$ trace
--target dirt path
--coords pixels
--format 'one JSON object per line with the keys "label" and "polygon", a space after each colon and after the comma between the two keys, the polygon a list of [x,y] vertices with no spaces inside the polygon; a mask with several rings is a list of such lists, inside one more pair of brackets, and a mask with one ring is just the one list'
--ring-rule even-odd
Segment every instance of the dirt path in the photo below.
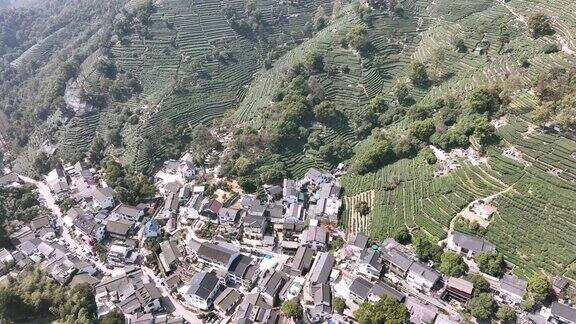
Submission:
{"label": "dirt path", "polygon": [[[506,8],[509,12],[515,16],[517,20],[521,22],[525,25],[527,26],[527,19],[523,16],[519,14],[509,5],[504,1],[506,0],[497,0],[500,4]],[[576,53],[570,46],[570,42],[566,39],[565,38],[560,36],[561,35],[557,35],[558,41],[562,44],[561,48],[564,53],[571,55],[575,55]]]}
{"label": "dirt path", "polygon": [[[513,189],[514,183],[506,188],[500,191],[489,196],[477,199],[471,202],[459,213],[454,217],[451,219],[450,224],[448,232],[448,236],[454,232],[455,223],[458,218],[462,217],[462,213],[470,209],[473,205],[482,200],[483,201],[490,201],[503,194],[504,194]],[[439,242],[439,245],[447,240],[447,238]]]}
{"label": "dirt path", "polygon": [[503,6],[521,22],[526,25],[527,25],[527,21],[525,17],[521,15],[514,11],[514,9],[509,6],[505,1],[506,0],[498,0],[499,3]]}

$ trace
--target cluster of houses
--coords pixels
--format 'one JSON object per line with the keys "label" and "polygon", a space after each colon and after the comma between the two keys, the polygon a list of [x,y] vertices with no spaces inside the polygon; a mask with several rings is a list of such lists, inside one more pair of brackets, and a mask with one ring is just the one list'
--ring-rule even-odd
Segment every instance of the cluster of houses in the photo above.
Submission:
{"label": "cluster of houses", "polygon": [[63,166],[59,164],[46,176],[45,180],[57,202],[69,201],[71,206],[62,217],[62,224],[80,241],[84,242],[87,255],[95,244],[101,244],[106,240],[109,245],[108,262],[113,265],[135,264],[138,254],[138,241],[129,237],[137,233],[148,205],[131,206],[117,201],[113,189],[103,183],[101,185],[94,174],[96,170],[91,170],[84,162],[80,161],[75,164]]}
{"label": "cluster of houses", "polygon": [[[439,305],[465,305],[474,295],[474,285],[466,279],[442,276],[431,264],[419,261],[409,246],[402,245],[391,239],[376,243],[363,233],[357,233],[344,242],[342,233],[336,230],[342,205],[340,184],[333,175],[312,168],[300,179],[285,179],[281,184],[264,186],[262,195],[237,194],[219,189],[213,192],[196,182],[200,172],[186,159],[168,161],[154,179],[161,197],[148,205],[130,206],[118,201],[113,190],[97,179],[96,173],[81,162],[65,166],[58,165],[45,179],[56,200],[73,202],[62,218],[62,229],[56,217],[51,215],[39,216],[9,235],[16,250],[0,249],[0,281],[19,269],[36,264],[61,284],[89,283],[94,288],[99,317],[115,309],[125,314],[128,323],[183,323],[186,319],[167,315],[166,291],[185,308],[209,322],[220,320],[230,323],[279,323],[281,315],[279,305],[296,297],[302,304],[306,322],[317,323],[350,319],[334,311],[333,298],[342,298],[346,303],[348,316],[363,302],[376,302],[384,297],[405,303],[413,323],[455,323],[460,319],[445,313]],[[513,305],[522,304],[527,290],[527,281],[507,274],[499,278],[487,277],[497,302]],[[485,239],[454,231],[447,238],[445,247],[470,260],[479,252],[496,252],[496,246]],[[545,317],[552,323],[576,323],[576,310],[565,303],[554,302]],[[105,248],[105,277],[91,251],[97,245]],[[57,234],[64,229],[81,244],[84,253],[79,253]],[[487,220],[495,210],[489,203],[479,203],[472,208]],[[8,174],[0,177],[0,186],[21,186],[18,176]],[[156,238],[160,252],[153,254],[142,247],[148,238]],[[566,279],[559,277],[552,282],[555,292],[565,291],[569,285]],[[142,253],[153,256],[157,262],[154,270],[144,267]],[[154,276],[144,275],[146,271],[155,271]]]}
{"label": "cluster of houses", "polygon": [[[283,253],[294,254],[302,240],[315,249],[323,249],[329,244],[326,228],[315,225],[328,224],[337,224],[342,202],[340,198],[341,188],[331,174],[324,173],[311,168],[301,180],[285,179],[282,184],[265,186],[266,199],[260,200],[254,195],[227,193],[219,190],[208,196],[204,186],[194,185],[193,181],[182,183],[177,181],[167,182],[159,179],[164,197],[163,208],[157,212],[154,218],[166,226],[167,232],[172,233],[180,227],[191,226],[197,232],[206,227],[217,228],[217,234],[235,241],[241,241],[243,245],[263,248],[269,250],[281,249]],[[177,162],[167,163],[162,175],[173,174],[177,172],[171,165]],[[311,226],[304,230],[304,220],[309,218]]]}
{"label": "cluster of houses", "polygon": [[439,177],[447,174],[461,167],[460,160],[468,160],[470,164],[476,166],[481,164],[479,163],[485,163],[485,159],[481,158],[479,152],[474,149],[475,148],[470,147],[466,149],[459,148],[453,149],[447,152],[435,146],[431,145],[429,147],[435,156],[437,160],[436,170],[434,173],[434,177]]}
{"label": "cluster of houses", "polygon": [[[229,318],[239,323],[255,322],[262,323],[277,323],[280,315],[278,309],[281,302],[298,296],[305,289],[310,289],[309,308],[309,317],[318,323],[331,314],[331,290],[328,283],[331,268],[334,262],[333,254],[326,252],[331,244],[330,226],[335,227],[342,204],[340,199],[341,189],[332,175],[312,168],[301,179],[285,179],[281,185],[271,185],[263,187],[265,194],[260,200],[254,195],[233,195],[229,197],[217,191],[212,195],[207,194],[204,186],[195,185],[193,180],[185,183],[175,181],[167,182],[161,179],[166,174],[178,174],[176,170],[169,171],[167,163],[158,182],[164,195],[164,207],[153,216],[162,224],[175,223],[174,229],[186,227],[188,234],[186,240],[171,239],[161,243],[159,258],[164,274],[164,284],[180,297],[181,303],[198,312],[216,313],[219,318]],[[192,234],[201,232],[207,225],[218,229],[209,238],[201,238]],[[309,286],[305,277],[314,274],[314,286]]]}

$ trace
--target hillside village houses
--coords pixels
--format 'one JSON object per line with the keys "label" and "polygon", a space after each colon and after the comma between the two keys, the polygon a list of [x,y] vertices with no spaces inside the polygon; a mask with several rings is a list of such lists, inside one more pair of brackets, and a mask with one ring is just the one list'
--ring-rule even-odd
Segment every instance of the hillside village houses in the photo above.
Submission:
{"label": "hillside village houses", "polygon": [[[364,302],[374,302],[386,297],[406,304],[413,323],[452,323],[458,320],[458,313],[441,314],[437,307],[439,302],[448,309],[462,309],[473,295],[470,283],[463,278],[444,277],[432,264],[422,262],[416,258],[411,246],[404,246],[391,239],[377,242],[363,232],[346,234],[336,229],[342,206],[342,189],[337,178],[323,171],[310,168],[301,179],[285,179],[279,184],[267,185],[262,196],[222,190],[210,191],[201,183],[195,183],[199,175],[191,164],[173,160],[165,164],[156,180],[159,196],[144,204],[131,206],[117,199],[112,189],[97,181],[94,173],[83,162],[53,170],[46,181],[69,183],[67,195],[73,202],[60,221],[41,215],[9,236],[16,250],[0,250],[1,272],[5,276],[30,264],[40,264],[53,279],[63,284],[85,282],[94,287],[99,317],[117,308],[131,321],[149,321],[195,322],[166,312],[171,302],[194,314],[228,320],[232,323],[278,323],[281,316],[280,306],[288,299],[296,298],[301,301],[307,323],[320,323],[344,318],[333,311],[333,298],[343,298],[347,305],[346,316],[352,316],[352,310]],[[473,260],[475,253],[497,250],[495,245],[485,239],[454,231],[446,239],[446,248]],[[506,273],[498,282],[493,293],[500,303],[521,304],[527,289],[526,282]],[[563,303],[550,309],[550,322],[566,321],[571,308]],[[60,243],[58,225],[67,228],[80,247]],[[339,235],[345,244],[335,251],[333,242]],[[559,290],[567,289],[560,279],[556,281]],[[61,192],[52,188],[54,197],[58,198]]]}
{"label": "hillside village houses", "polygon": [[455,232],[448,236],[447,244],[447,248],[456,252],[463,255],[468,258],[472,258],[476,253],[485,252],[495,252],[496,250],[495,245],[484,239],[480,238],[470,235],[458,232]]}

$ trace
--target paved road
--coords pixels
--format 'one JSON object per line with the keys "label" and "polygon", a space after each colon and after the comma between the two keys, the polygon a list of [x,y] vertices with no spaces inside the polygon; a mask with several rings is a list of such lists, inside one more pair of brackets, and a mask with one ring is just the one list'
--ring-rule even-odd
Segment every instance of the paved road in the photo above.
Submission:
{"label": "paved road", "polygon": [[[44,199],[45,205],[57,218],[57,224],[61,229],[61,237],[69,244],[69,249],[77,255],[83,257],[85,254],[86,249],[72,237],[68,228],[64,224],[62,218],[62,213],[53,196],[50,189],[45,182],[39,181],[20,175],[19,176],[22,180],[28,183],[33,184],[37,187],[40,197]],[[105,264],[95,258],[91,258],[90,261],[94,263],[96,268],[106,275],[110,275],[119,274],[121,269],[113,270],[106,268]]]}
{"label": "paved road", "polygon": [[146,275],[153,280],[157,287],[159,287],[163,293],[170,301],[173,307],[172,314],[175,316],[181,316],[186,320],[192,323],[200,323],[201,321],[196,314],[190,311],[183,306],[180,301],[173,297],[168,290],[162,283],[160,278],[155,274],[153,270],[145,266],[140,267],[145,275]]}
{"label": "paved road", "polygon": [[[61,237],[69,244],[70,250],[80,256],[84,255],[84,248],[70,235],[70,231],[64,224],[62,218],[62,213],[55,199],[46,183],[39,181],[20,175],[19,175],[22,180],[28,183],[33,184],[37,187],[39,194],[45,201],[46,207],[51,210],[53,214],[57,217],[57,223],[62,229]],[[201,321],[197,316],[197,315],[183,307],[177,299],[171,296],[170,292],[161,283],[161,279],[156,275],[152,269],[142,266],[143,273],[147,275],[162,291],[165,296],[170,300],[174,309],[172,313],[175,316],[180,316],[192,323],[196,323]],[[106,275],[111,276],[119,275],[123,273],[123,268],[108,269],[101,261],[94,259],[90,259],[100,271]]]}

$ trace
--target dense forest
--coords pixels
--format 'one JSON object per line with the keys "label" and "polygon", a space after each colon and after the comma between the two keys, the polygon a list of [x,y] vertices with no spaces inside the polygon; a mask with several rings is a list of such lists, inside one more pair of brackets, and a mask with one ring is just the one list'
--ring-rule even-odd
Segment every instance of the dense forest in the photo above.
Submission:
{"label": "dense forest", "polygon": [[14,323],[29,323],[35,320],[41,320],[45,321],[51,319],[56,320],[61,323],[78,324],[86,324],[93,323],[96,313],[96,305],[91,287],[85,283],[73,287],[61,286],[41,271],[37,269],[30,269],[17,280],[10,279],[9,283],[0,285],[0,318],[4,321]]}
{"label": "dense forest", "polygon": [[0,188],[0,197],[3,197],[0,201],[0,246],[5,246],[9,244],[6,233],[11,221],[16,221],[16,224],[20,224],[23,222],[28,222],[40,214],[41,208],[32,187],[28,186],[20,188]]}

